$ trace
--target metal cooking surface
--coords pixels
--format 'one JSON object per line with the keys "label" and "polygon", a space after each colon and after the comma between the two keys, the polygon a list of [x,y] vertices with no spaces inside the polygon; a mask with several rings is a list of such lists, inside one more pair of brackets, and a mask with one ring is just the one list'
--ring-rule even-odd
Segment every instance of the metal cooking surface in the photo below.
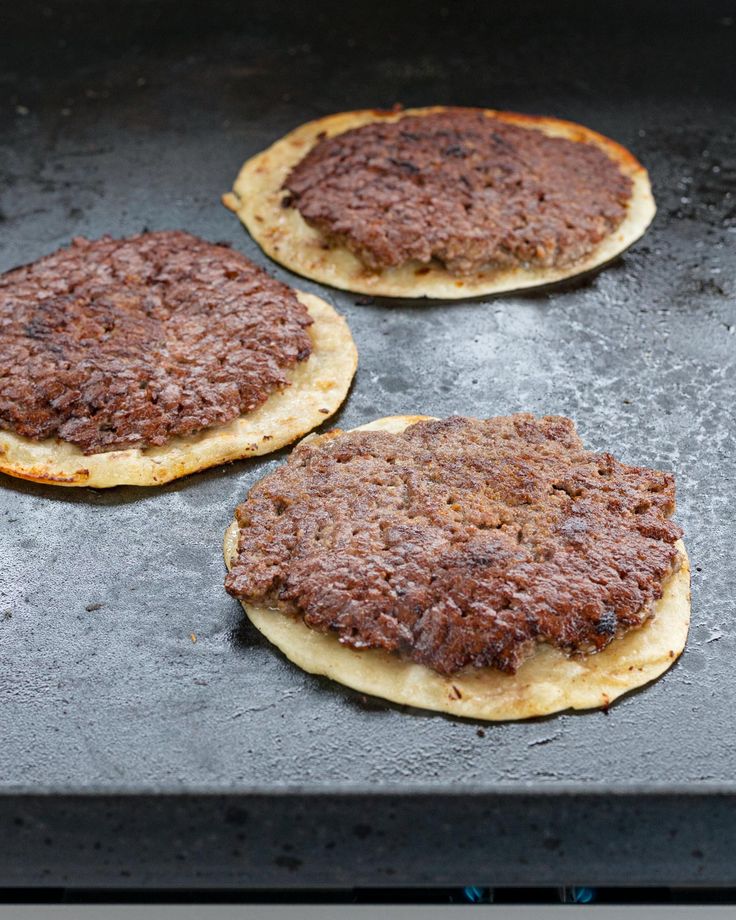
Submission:
{"label": "metal cooking surface", "polygon": [[[228,786],[243,784],[478,784],[577,781],[600,783],[726,781],[733,775],[732,736],[724,730],[736,706],[732,668],[734,427],[736,197],[733,106],[713,97],[707,108],[693,96],[620,93],[590,83],[593,73],[539,80],[548,61],[536,42],[493,56],[470,34],[465,62],[448,46],[445,58],[394,42],[377,57],[322,35],[314,48],[264,32],[228,37],[222,16],[200,43],[188,29],[157,54],[140,21],[129,26],[133,43],[105,76],[101,52],[57,47],[29,85],[20,59],[2,75],[13,104],[2,109],[2,269],[38,257],[78,235],[129,234],[148,228],[182,227],[212,240],[227,240],[261,263],[267,261],[219,200],[243,160],[304,119],[355,105],[452,101],[547,112],[582,121],[630,146],[650,169],[660,212],[649,235],[610,270],[564,291],[456,305],[356,303],[362,299],[299,281],[303,288],[321,292],[347,316],[360,350],[360,371],[338,423],[351,427],[381,415],[405,412],[491,415],[523,410],[571,415],[592,447],[615,451],[622,459],[675,470],[678,480],[679,512],[694,565],[693,630],[685,657],[662,681],[603,712],[491,727],[479,738],[475,725],[371,702],[291,667],[244,623],[239,605],[224,594],[221,536],[240,497],[280,458],[237,463],[159,489],[59,490],[3,479],[2,649],[0,774],[3,785]],[[716,40],[727,30],[714,10],[703,28]],[[52,8],[47,27],[85,9]],[[62,35],[74,43],[77,26],[60,22]],[[58,73],[67,58],[77,69]]]}
{"label": "metal cooking surface", "polygon": [[275,275],[324,296],[348,317],[361,357],[352,395],[335,421],[347,428],[392,413],[492,415],[524,410],[571,415],[589,446],[614,451],[621,459],[676,471],[681,521],[693,564],[693,624],[687,651],[665,678],[601,712],[487,727],[373,701],[292,667],[245,622],[240,606],[223,592],[222,533],[247,489],[284,455],[214,469],[159,489],[61,490],[3,478],[0,494],[0,791],[47,787],[52,790],[272,790],[297,784],[309,791],[389,786],[404,794],[429,785],[451,790],[580,786],[618,791],[642,785],[730,784],[734,774],[734,484],[736,369],[736,116],[730,52],[736,41],[732,4],[667,6],[666,20],[638,4],[557,4],[546,20],[543,4],[522,3],[518,19],[506,19],[503,6],[466,5],[462,17],[413,3],[391,13],[330,3],[290,13],[288,4],[56,3],[5,9],[0,72],[0,270],[37,258],[78,235],[131,234],[146,228],[183,228],[213,241],[226,240],[263,265],[267,260],[219,200],[245,159],[305,119],[351,107],[435,102],[484,105],[557,115],[579,121],[630,146],[650,170],[660,212],[646,237],[606,272],[551,292],[459,304],[372,302],[299,280],[271,264]]}

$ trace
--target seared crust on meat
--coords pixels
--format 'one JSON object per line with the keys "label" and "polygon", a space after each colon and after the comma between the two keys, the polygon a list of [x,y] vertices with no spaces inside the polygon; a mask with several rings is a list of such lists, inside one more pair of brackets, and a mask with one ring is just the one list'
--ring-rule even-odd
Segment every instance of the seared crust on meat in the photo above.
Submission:
{"label": "seared crust on meat", "polygon": [[322,140],[291,170],[283,185],[290,195],[284,202],[295,209],[330,242],[347,247],[368,267],[379,271],[411,262],[438,263],[458,277],[477,274],[490,266],[553,268],[576,264],[622,224],[632,192],[632,181],[601,148],[494,119],[477,110],[449,109],[445,112],[405,117],[396,122],[374,122]]}
{"label": "seared crust on meat", "polygon": [[[290,193],[283,188],[290,174],[322,139],[334,137],[364,125],[394,123],[404,118],[448,113],[448,108],[442,106],[396,112],[365,110],[332,115],[301,126],[244,164],[232,191],[222,199],[236,213],[269,256],[294,271],[321,282],[359,293],[400,297],[464,298],[544,285],[593,270],[617,256],[643,234],[656,211],[646,170],[625,148],[588,128],[558,119],[489,110],[462,110],[481,114],[509,126],[534,129],[545,135],[595,147],[616,165],[625,183],[631,182],[631,196],[626,203],[624,219],[591,250],[567,262],[545,257],[529,263],[491,264],[459,276],[435,259],[427,263],[415,258],[404,263],[382,268],[368,265],[355,253],[359,250],[365,259],[368,247],[346,243],[347,235],[339,233],[328,239],[324,222],[317,219],[312,227],[290,203]],[[484,249],[473,243],[470,262],[452,248],[445,247],[447,258],[465,271]],[[426,247],[417,251],[422,260],[427,257]],[[435,254],[442,255],[442,244]]]}
{"label": "seared crust on meat", "polygon": [[311,344],[310,356],[288,372],[289,385],[272,393],[260,407],[223,425],[216,425],[194,434],[172,438],[162,446],[116,450],[86,456],[79,447],[54,438],[33,440],[9,431],[0,431],[0,471],[15,477],[52,485],[106,487],[124,484],[137,485],[158,485],[218,464],[275,451],[321,424],[337,410],[347,395],[357,364],[357,352],[346,321],[327,302],[313,295],[297,292],[297,296],[308,312],[312,322],[307,328]]}
{"label": "seared crust on meat", "polygon": [[[568,708],[587,708],[607,705],[616,697],[651,680],[667,669],[683,649],[689,622],[689,569],[685,550],[675,531],[654,535],[654,530],[644,526],[656,544],[660,539],[672,550],[672,564],[662,568],[662,580],[658,586],[653,583],[653,600],[641,620],[643,625],[615,634],[600,652],[571,656],[564,642],[557,649],[547,641],[536,645],[533,654],[521,663],[512,676],[492,667],[469,664],[452,674],[441,674],[427,666],[380,647],[357,651],[348,643],[338,641],[338,634],[308,627],[300,615],[292,615],[243,599],[243,605],[254,624],[297,664],[309,671],[326,675],[356,689],[397,702],[483,719],[513,719],[546,714]],[[238,534],[241,547],[250,545],[242,530],[250,525],[241,513],[226,535],[225,556],[237,583]],[[417,418],[398,417],[380,420],[365,428],[381,431],[401,431]],[[668,509],[667,483],[650,481],[649,485],[664,486],[663,491],[644,489],[648,496],[663,495],[661,511],[664,523]],[[390,483],[376,484],[376,501],[391,488]],[[326,450],[339,451],[340,435],[325,445]],[[631,516],[639,517],[647,511],[631,509]],[[347,547],[358,538],[345,535]],[[278,546],[271,562],[278,566]],[[557,586],[564,595],[566,586],[563,580]],[[561,494],[574,500],[564,488]],[[611,498],[620,499],[615,488]],[[573,540],[581,535],[569,533]]]}
{"label": "seared crust on meat", "polygon": [[310,315],[292,290],[227,246],[212,244],[181,231],[164,231],[118,240],[107,237],[94,241],[78,238],[70,246],[0,277],[0,427],[39,442],[54,436],[91,454],[134,447],[150,448],[228,422],[261,406],[271,393],[287,385],[289,371],[311,354]]}
{"label": "seared crust on meat", "polygon": [[308,441],[295,449],[286,463],[253,487],[235,515],[242,530],[238,558],[225,583],[232,595],[252,603],[280,606],[303,617],[308,627],[336,633],[342,643],[358,648],[381,647],[449,675],[469,665],[513,672],[540,642],[578,653],[600,651],[625,630],[642,625],[678,560],[674,544],[682,532],[669,518],[675,508],[674,481],[671,474],[623,464],[610,455],[586,451],[570,419],[520,414],[483,420],[455,417],[418,423],[399,433],[360,431]]}

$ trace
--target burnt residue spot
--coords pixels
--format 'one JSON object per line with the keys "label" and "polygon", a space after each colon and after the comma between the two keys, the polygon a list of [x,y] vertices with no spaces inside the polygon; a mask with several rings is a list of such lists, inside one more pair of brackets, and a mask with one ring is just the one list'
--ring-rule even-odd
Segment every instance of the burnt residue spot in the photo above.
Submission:
{"label": "burnt residue spot", "polygon": [[354,835],[360,839],[365,839],[373,833],[372,828],[368,825],[362,824],[358,824],[354,826],[353,831]]}
{"label": "burnt residue spot", "polygon": [[275,864],[292,872],[297,871],[302,866],[303,862],[300,858],[292,856],[283,855],[278,857],[274,860]]}
{"label": "burnt residue spot", "polygon": [[617,618],[615,612],[611,610],[605,610],[601,615],[595,627],[596,633],[603,636],[612,636],[615,634],[617,627]]}
{"label": "burnt residue spot", "polygon": [[104,604],[100,602],[96,602],[88,604],[84,607],[87,612],[94,612],[99,610],[103,608]]}
{"label": "burnt residue spot", "polygon": [[726,289],[723,284],[712,278],[696,278],[691,281],[694,293],[701,294],[719,296],[727,296],[729,292]]}
{"label": "burnt residue spot", "polygon": [[548,837],[543,840],[543,847],[548,850],[553,851],[557,850],[561,847],[561,842],[559,838],[553,837]]}
{"label": "burnt residue spot", "polygon": [[692,850],[691,855],[696,859],[701,860],[704,858],[704,854],[702,850],[698,848]]}

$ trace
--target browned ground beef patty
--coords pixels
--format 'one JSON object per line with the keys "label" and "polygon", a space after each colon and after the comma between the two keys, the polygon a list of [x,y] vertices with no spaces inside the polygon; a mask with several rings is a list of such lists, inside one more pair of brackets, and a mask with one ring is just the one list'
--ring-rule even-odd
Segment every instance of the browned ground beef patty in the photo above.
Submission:
{"label": "browned ground beef patty", "polygon": [[355,432],[297,447],[285,465],[258,483],[236,511],[240,528],[239,552],[225,585],[231,594],[249,603],[273,606],[301,615],[308,627],[337,633],[340,641],[357,649],[382,647],[448,675],[468,665],[514,671],[539,642],[548,643],[565,651],[585,653],[601,650],[618,634],[645,622],[679,560],[675,543],[682,531],[667,518],[674,511],[674,480],[670,474],[622,464],[611,455],[586,452],[570,419],[522,414],[485,420],[458,418],[416,424],[400,434]]}
{"label": "browned ground beef patty", "polygon": [[225,245],[213,245],[182,231],[146,233],[126,239],[74,240],[70,247],[0,276],[0,427],[36,440],[56,436],[81,448],[86,453],[164,444],[171,439],[230,421],[260,406],[272,391],[288,383],[288,370],[310,355],[309,314],[292,291]]}
{"label": "browned ground beef patty", "polygon": [[329,241],[345,245],[370,268],[381,269],[414,260],[424,263],[437,260],[453,273],[470,273],[487,266],[535,265],[548,267],[570,264],[588,254],[623,221],[633,185],[606,154],[591,144],[547,136],[538,130],[515,126],[470,110],[452,110],[437,115],[407,116],[394,123],[373,122],[319,142],[293,169],[284,184],[289,194],[284,203],[296,207],[307,222],[322,232]]}

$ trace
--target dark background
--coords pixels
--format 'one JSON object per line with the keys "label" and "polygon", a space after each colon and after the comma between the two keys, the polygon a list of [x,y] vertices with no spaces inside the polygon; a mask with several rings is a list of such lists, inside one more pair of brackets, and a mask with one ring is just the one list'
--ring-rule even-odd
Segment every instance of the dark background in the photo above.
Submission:
{"label": "dark background", "polygon": [[334,3],[34,2],[0,4],[0,270],[37,258],[81,234],[93,237],[180,226],[213,241],[227,240],[261,264],[269,263],[220,201],[244,160],[304,120],[351,107],[445,103],[490,106],[575,119],[628,145],[650,170],[659,212],[647,236],[607,271],[553,291],[456,304],[373,301],[297,281],[346,313],[359,349],[361,367],[338,423],[347,427],[392,413],[495,415],[520,410],[571,415],[591,448],[613,450],[621,459],[674,470],[693,571],[693,626],[684,657],[662,680],[601,712],[487,727],[373,701],[299,671],[257,636],[222,587],[221,535],[247,488],[284,456],[232,464],[158,489],[62,490],[2,479],[0,512],[0,884],[211,885],[438,884],[495,877],[499,884],[734,882],[734,565],[734,373],[736,362],[736,4],[719,2]]}

